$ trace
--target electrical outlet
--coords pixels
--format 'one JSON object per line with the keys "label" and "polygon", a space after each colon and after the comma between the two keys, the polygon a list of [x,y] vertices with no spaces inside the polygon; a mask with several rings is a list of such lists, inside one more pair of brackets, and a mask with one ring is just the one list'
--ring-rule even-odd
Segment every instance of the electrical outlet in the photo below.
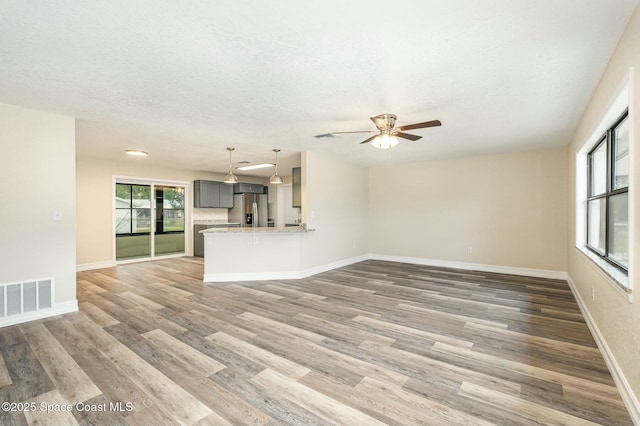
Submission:
{"label": "electrical outlet", "polygon": [[474,253],[473,252],[473,249],[470,245],[467,249],[467,253],[470,254]]}
{"label": "electrical outlet", "polygon": [[62,210],[53,210],[52,215],[53,220],[56,221],[61,221],[63,217],[63,213]]}
{"label": "electrical outlet", "polygon": [[253,236],[253,244],[258,244],[258,238],[257,236]]}
{"label": "electrical outlet", "polygon": [[593,286],[592,286],[591,290],[591,294],[592,300],[595,300],[595,290]]}

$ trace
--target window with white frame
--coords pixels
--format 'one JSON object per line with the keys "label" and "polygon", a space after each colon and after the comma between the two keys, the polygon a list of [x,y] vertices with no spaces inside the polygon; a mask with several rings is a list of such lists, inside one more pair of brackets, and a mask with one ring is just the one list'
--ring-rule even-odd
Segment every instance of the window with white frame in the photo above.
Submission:
{"label": "window with white frame", "polygon": [[628,111],[625,111],[611,127],[607,129],[587,156],[587,160],[586,247],[596,255],[627,274],[629,266],[629,209],[628,200],[630,163],[629,158],[629,126]]}
{"label": "window with white frame", "polygon": [[629,69],[619,88],[593,130],[576,152],[576,174],[575,247],[589,259],[605,279],[629,301],[633,299],[634,282],[636,272],[633,267],[638,251],[633,251],[632,233],[634,228],[634,205],[629,201],[634,190],[633,184],[635,171],[632,159],[634,155],[634,128],[633,123],[634,99],[632,90],[634,77],[634,69]]}

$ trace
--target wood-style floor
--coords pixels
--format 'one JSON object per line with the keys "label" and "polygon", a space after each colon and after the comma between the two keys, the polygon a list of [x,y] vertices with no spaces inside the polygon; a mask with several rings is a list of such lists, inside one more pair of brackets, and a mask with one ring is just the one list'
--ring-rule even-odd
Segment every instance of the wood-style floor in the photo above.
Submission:
{"label": "wood-style floor", "polygon": [[566,282],[436,268],[370,260],[300,280],[227,283],[203,286],[201,259],[181,258],[120,266],[77,274],[80,312],[0,329],[0,402],[25,402],[0,411],[0,424],[135,424],[139,425],[198,424],[262,424],[426,425],[633,424]]}

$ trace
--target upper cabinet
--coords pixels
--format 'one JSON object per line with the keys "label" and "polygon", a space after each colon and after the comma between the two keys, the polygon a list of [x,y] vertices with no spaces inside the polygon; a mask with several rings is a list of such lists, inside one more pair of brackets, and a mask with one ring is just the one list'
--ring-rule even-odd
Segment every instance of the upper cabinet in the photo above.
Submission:
{"label": "upper cabinet", "polygon": [[196,180],[194,183],[194,208],[233,208],[233,185],[227,184],[222,182],[203,180]]}
{"label": "upper cabinet", "polygon": [[298,208],[302,207],[302,184],[301,167],[297,167],[292,169],[292,207],[296,207]]}
{"label": "upper cabinet", "polygon": [[234,193],[249,193],[264,194],[264,186],[260,184],[244,183],[237,183],[233,185]]}
{"label": "upper cabinet", "polygon": [[234,191],[234,185],[225,183],[223,182],[219,182],[220,191],[219,196],[219,207],[224,208],[232,208],[234,204],[234,197],[233,199]]}

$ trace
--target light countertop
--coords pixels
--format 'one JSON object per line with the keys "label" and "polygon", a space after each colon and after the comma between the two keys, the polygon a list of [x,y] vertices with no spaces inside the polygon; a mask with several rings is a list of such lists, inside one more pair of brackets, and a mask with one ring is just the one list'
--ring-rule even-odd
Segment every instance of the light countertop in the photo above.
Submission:
{"label": "light countertop", "polygon": [[211,228],[200,231],[200,233],[205,234],[246,234],[250,233],[273,234],[286,234],[305,233],[315,231],[314,229],[308,229],[305,227],[237,227],[233,228]]}
{"label": "light countertop", "polygon": [[230,225],[234,226],[239,225],[241,224],[236,222],[231,222],[215,220],[195,220],[193,221],[194,225],[210,225],[221,226]]}

